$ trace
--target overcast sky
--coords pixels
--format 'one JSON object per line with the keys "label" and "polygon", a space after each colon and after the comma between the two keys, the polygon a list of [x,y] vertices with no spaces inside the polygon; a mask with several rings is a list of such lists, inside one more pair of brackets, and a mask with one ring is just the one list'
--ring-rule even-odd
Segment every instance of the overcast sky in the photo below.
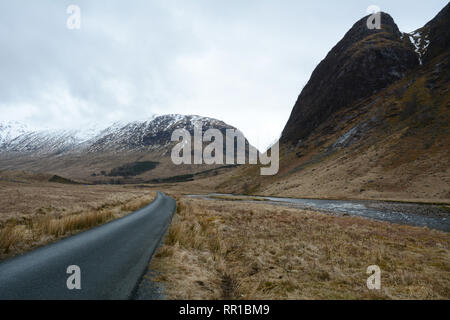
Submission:
{"label": "overcast sky", "polygon": [[[131,0],[127,1],[97,0],[38,0],[1,0],[0,5],[0,104],[1,120],[19,120],[36,127],[67,128],[78,128],[93,122],[103,124],[119,121],[142,120],[157,114],[179,113],[215,117],[237,127],[249,138],[250,142],[261,148],[273,141],[280,135],[300,92],[315,67],[356,21],[366,15],[367,6],[376,5],[393,16],[401,31],[410,32],[422,26],[431,19],[446,5],[447,1],[430,0],[424,1],[375,1],[226,0]],[[81,7],[81,30],[69,30],[65,24],[70,15],[65,12],[71,3]]]}

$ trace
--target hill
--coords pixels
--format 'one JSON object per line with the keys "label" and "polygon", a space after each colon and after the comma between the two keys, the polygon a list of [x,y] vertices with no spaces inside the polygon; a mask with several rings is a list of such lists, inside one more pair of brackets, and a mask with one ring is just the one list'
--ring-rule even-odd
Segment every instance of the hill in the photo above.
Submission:
{"label": "hill", "polygon": [[225,192],[248,193],[297,197],[386,199],[416,201],[450,202],[449,131],[450,99],[449,4],[434,19],[421,28],[409,34],[400,32],[393,19],[387,13],[382,13],[382,29],[370,31],[366,26],[367,17],[360,19],[318,66],[300,95],[280,139],[280,172],[275,177],[260,177],[256,168],[247,166],[227,175],[219,184],[217,190]]}

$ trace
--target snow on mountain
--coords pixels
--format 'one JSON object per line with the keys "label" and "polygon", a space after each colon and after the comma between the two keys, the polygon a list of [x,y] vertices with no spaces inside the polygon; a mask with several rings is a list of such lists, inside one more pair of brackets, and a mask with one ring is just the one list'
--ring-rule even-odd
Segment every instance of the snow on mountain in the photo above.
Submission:
{"label": "snow on mountain", "polygon": [[18,122],[10,122],[0,123],[0,153],[14,153],[40,155],[52,154],[56,155],[74,152],[99,152],[144,149],[152,150],[164,147],[171,143],[171,136],[174,129],[184,128],[192,133],[195,126],[202,125],[204,129],[213,128],[223,130],[232,127],[217,119],[192,115],[188,116],[176,114],[155,116],[147,120],[128,122],[130,123],[117,122],[105,128],[97,124],[92,124],[86,127],[73,130],[32,129]]}
{"label": "snow on mountain", "polygon": [[428,48],[430,44],[430,40],[428,38],[428,33],[421,28],[415,31],[408,34],[406,34],[413,45],[415,49],[415,51],[418,56],[419,62],[421,66],[423,63],[423,57],[427,51]]}
{"label": "snow on mountain", "polygon": [[0,146],[4,143],[13,139],[29,131],[28,127],[25,125],[19,122],[15,121],[9,121],[1,123],[0,124]]}
{"label": "snow on mountain", "polygon": [[164,147],[171,143],[172,132],[177,129],[184,128],[193,134],[194,127],[202,125],[205,131],[209,128],[223,129],[234,128],[216,119],[191,115],[187,116],[175,114],[170,115],[156,116],[149,120],[143,121],[136,121],[125,124],[121,123],[116,123],[101,132],[87,143],[87,148],[89,152],[97,152],[109,150],[129,150],[143,148],[152,150]]}

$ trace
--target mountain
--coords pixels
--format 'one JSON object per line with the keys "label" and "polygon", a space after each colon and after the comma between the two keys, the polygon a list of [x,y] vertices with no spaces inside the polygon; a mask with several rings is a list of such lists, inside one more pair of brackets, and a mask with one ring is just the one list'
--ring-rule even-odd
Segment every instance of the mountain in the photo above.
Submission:
{"label": "mountain", "polygon": [[0,124],[0,170],[28,170],[39,172],[53,173],[75,179],[82,179],[87,181],[106,182],[121,177],[120,173],[125,173],[128,182],[140,182],[150,179],[157,179],[195,173],[212,167],[204,165],[188,165],[176,166],[171,163],[170,155],[173,147],[176,143],[171,141],[172,131],[183,128],[189,131],[193,135],[195,126],[202,126],[203,132],[212,128],[217,129],[225,134],[227,129],[237,129],[220,120],[192,115],[172,115],[154,116],[152,119],[127,123],[116,123],[105,128],[81,130],[32,130],[17,122],[9,122]]}
{"label": "mountain", "polygon": [[73,132],[69,131],[30,131],[26,130],[18,135],[15,135],[10,138],[5,138],[0,147],[2,152],[7,152],[21,154],[32,154],[36,155],[57,154],[65,152],[74,148],[79,144],[79,140]]}
{"label": "mountain", "polygon": [[282,135],[282,141],[288,141],[296,143],[299,139],[304,139],[318,126],[334,113],[343,108],[354,103],[360,99],[367,98],[392,83],[404,77],[406,73],[418,65],[418,59],[413,47],[410,42],[405,40],[391,16],[382,12],[381,17],[382,24],[380,30],[376,29],[371,30],[367,28],[367,17],[361,19],[351,28],[340,42],[330,51],[326,57],[315,69],[309,81],[301,93],[295,105]]}
{"label": "mountain", "polygon": [[422,43],[421,48],[425,47],[425,52],[422,53],[424,63],[428,63],[445,52],[447,52],[450,47],[450,30],[449,26],[450,14],[449,3],[448,5],[433,19],[423,27],[415,31],[414,34],[418,35],[420,39],[424,40],[419,42]]}
{"label": "mountain", "polygon": [[[383,199],[446,202],[450,202],[450,130],[450,86],[449,17],[450,5],[448,4],[437,16],[423,27],[411,33],[400,32],[392,17],[385,13],[381,13],[382,29],[370,30],[366,27],[367,16],[356,22],[313,72],[309,81],[300,94],[280,139],[280,171],[275,177],[260,177],[255,169],[250,166],[239,168],[218,184],[218,191],[229,192],[243,192],[294,197]],[[241,182],[231,187],[229,182],[238,176]]]}
{"label": "mountain", "polygon": [[190,115],[190,116],[176,115],[165,115],[156,117],[148,121],[137,121],[126,124],[115,124],[102,131],[92,139],[86,142],[86,148],[88,152],[96,152],[113,151],[144,149],[153,149],[163,148],[172,145],[171,136],[174,130],[183,128],[189,131],[193,136],[194,126],[202,126],[204,131],[213,128],[218,129],[225,134],[226,129],[237,129],[219,120],[211,118]]}
{"label": "mountain", "polygon": [[193,135],[194,126],[202,125],[204,130],[215,128],[225,132],[226,129],[236,129],[216,119],[191,115],[187,116],[175,114],[169,115],[156,116],[149,120],[137,121],[126,123],[115,123],[103,129],[90,128],[83,130],[32,130],[18,122],[12,122],[0,123],[0,153],[11,153],[37,155],[50,155],[81,152],[104,152],[125,150],[129,151],[149,148],[154,149],[171,144],[171,136],[174,129],[185,128]]}
{"label": "mountain", "polygon": [[8,122],[0,123],[0,146],[1,146],[8,142],[25,133],[29,130],[25,125],[20,123],[16,121],[6,121]]}

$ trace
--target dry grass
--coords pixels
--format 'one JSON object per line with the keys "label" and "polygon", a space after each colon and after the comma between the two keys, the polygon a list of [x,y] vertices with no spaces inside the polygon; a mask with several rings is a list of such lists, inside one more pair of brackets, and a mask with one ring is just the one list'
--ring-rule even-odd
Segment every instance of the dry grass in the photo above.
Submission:
{"label": "dry grass", "polygon": [[145,190],[113,186],[88,186],[53,184],[40,182],[26,184],[20,183],[2,182],[0,188],[0,260],[6,259],[60,239],[105,223],[124,216],[150,203],[155,198],[155,192],[150,192]]}
{"label": "dry grass", "polygon": [[[274,195],[287,197],[310,198],[367,199],[389,200],[415,202],[423,202],[450,203],[449,185],[450,181],[450,170],[447,163],[450,155],[448,150],[444,150],[434,153],[432,157],[424,154],[418,159],[403,163],[395,168],[386,168],[382,159],[387,159],[387,155],[397,154],[388,151],[389,147],[394,148],[386,142],[385,146],[371,147],[364,151],[352,155],[343,153],[337,154],[319,163],[308,166],[296,173],[277,180],[273,183],[265,185],[258,190],[258,194],[267,195]],[[392,141],[399,142],[393,138]]]}
{"label": "dry grass", "polygon": [[[181,198],[178,203],[177,213],[163,245],[153,258],[150,268],[160,274],[154,280],[164,282],[169,299],[450,299],[450,238],[448,234],[428,229],[378,222],[356,217],[337,217],[315,212],[291,208],[279,207],[263,203],[244,203],[225,201],[215,201]],[[379,292],[367,290],[366,268],[374,263],[382,268],[382,288]]]}

